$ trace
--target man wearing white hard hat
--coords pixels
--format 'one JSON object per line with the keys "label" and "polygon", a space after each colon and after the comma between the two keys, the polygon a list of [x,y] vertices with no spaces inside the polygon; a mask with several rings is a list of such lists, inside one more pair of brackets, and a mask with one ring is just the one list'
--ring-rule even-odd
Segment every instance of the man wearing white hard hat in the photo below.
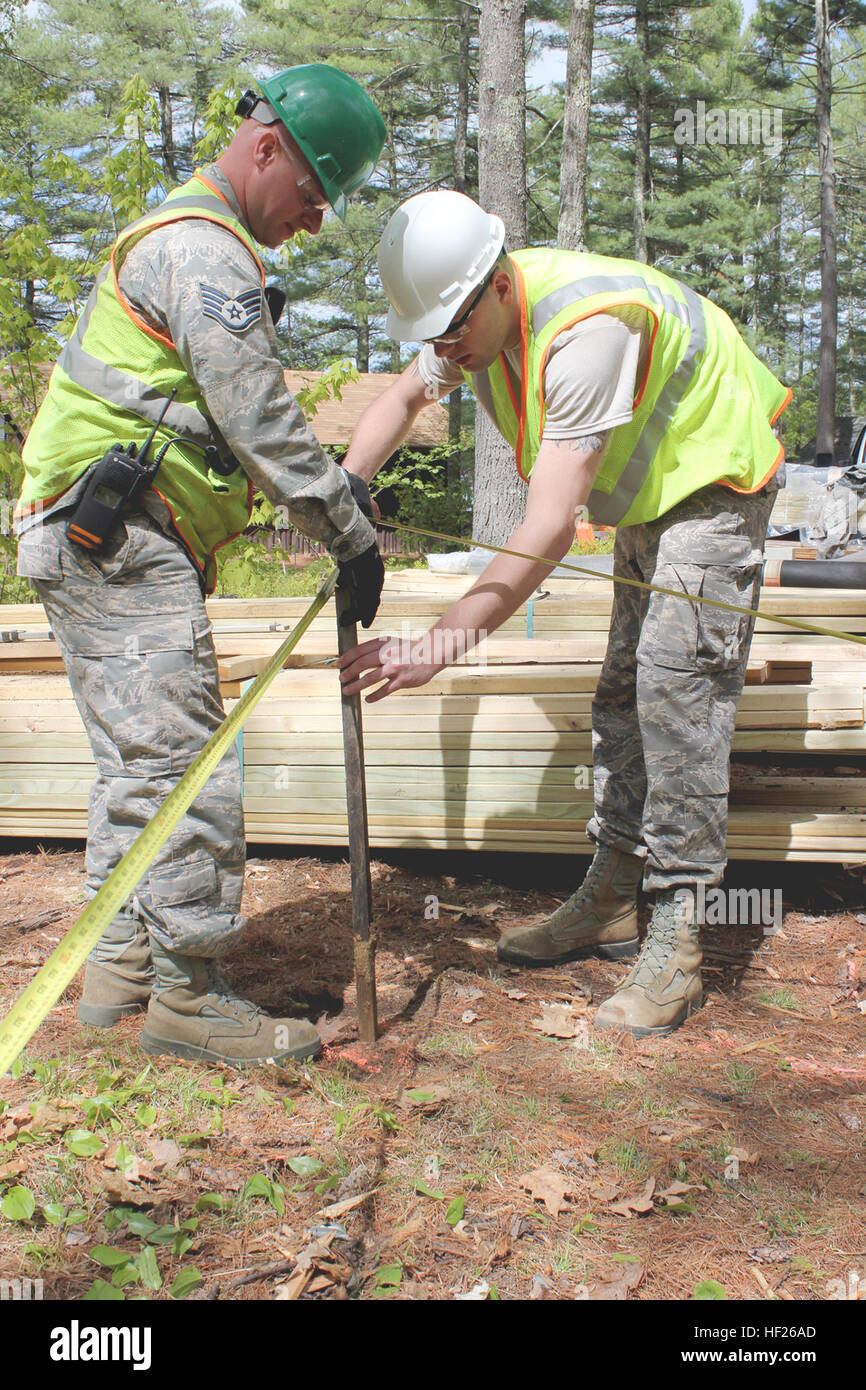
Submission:
{"label": "man wearing white hard hat", "polygon": [[[608,649],[593,705],[594,815],[586,828],[596,851],[581,888],[548,919],[504,933],[499,957],[526,966],[549,966],[582,958],[637,959],[594,1023],[644,1036],[669,1033],[699,1007],[702,999],[696,885],[717,885],[724,876],[729,754],[754,619],[680,599],[679,592],[751,608],[757,602],[765,533],[784,455],[772,427],[791,394],[750,351],[725,313],[682,283],[640,262],[546,248],[504,252],[504,223],[458,192],[440,191],[417,195],[395,211],[380,241],[379,268],[391,305],[386,327],[393,338],[422,343],[418,357],[360,420],[345,465],[368,481],[402,441],[421,407],[466,383],[515,451],[516,467],[528,483],[526,519],[509,540],[508,549],[550,558],[547,564],[500,554],[418,644],[363,643],[340,661],[345,692],[375,687],[370,700],[426,683],[480,630],[493,631],[528,598],[570,548],[580,513],[617,528],[614,575],[678,591],[674,597],[617,584]],[[654,899],[647,937],[640,948],[636,907],[640,884]]]}

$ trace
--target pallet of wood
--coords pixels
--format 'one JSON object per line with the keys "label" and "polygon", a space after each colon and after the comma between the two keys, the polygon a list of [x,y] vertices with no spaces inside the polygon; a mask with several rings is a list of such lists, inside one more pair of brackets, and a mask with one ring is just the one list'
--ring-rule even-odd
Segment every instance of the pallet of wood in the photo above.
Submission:
{"label": "pallet of wood", "polygon": [[[378,848],[427,848],[589,853],[585,825],[592,812],[591,704],[607,642],[611,584],[602,579],[553,581],[489,639],[421,690],[402,692],[364,710],[371,843]],[[866,863],[866,651],[863,643],[821,637],[762,621],[755,638],[736,725],[728,848],[732,858],[795,859]],[[336,650],[333,610],[319,617],[251,717],[241,737],[247,838],[252,842],[343,845],[347,842],[338,674],[327,662]],[[89,746],[41,607],[21,605],[0,610],[0,832],[23,836],[84,836],[93,766]],[[209,602],[227,708],[233,704],[308,605],[308,599],[218,600]],[[389,578],[373,633],[410,637],[422,633],[473,580],[411,573]],[[762,593],[762,605],[770,611],[858,634],[866,631],[866,604],[861,593],[772,589]],[[749,764],[798,756],[812,775],[784,776]],[[840,759],[851,769],[842,777],[833,772]]]}

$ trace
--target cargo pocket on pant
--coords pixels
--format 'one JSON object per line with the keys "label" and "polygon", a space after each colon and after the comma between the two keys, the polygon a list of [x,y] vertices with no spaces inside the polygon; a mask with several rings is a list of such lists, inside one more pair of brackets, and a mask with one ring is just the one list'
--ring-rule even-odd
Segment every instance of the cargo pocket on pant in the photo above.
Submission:
{"label": "cargo pocket on pant", "polygon": [[190,764],[208,737],[201,728],[204,721],[202,677],[196,658],[192,620],[178,615],[167,615],[159,632],[157,618],[152,628],[141,623],[124,638],[115,629],[100,633],[92,624],[81,625],[68,637],[74,645],[69,656],[87,706],[89,732],[103,751],[99,772],[151,778],[181,772]]}
{"label": "cargo pocket on pant", "polygon": [[[698,616],[697,671],[708,674],[733,670],[746,660],[753,619],[745,614],[702,604]],[[708,567],[704,573],[700,591],[702,597],[741,608],[750,608],[753,600],[754,587],[761,571],[761,564],[748,564]]]}
{"label": "cargo pocket on pant", "polygon": [[[748,608],[752,605],[754,586],[760,575],[761,563],[748,544],[731,546],[731,563],[676,562],[657,568],[652,583],[675,592],[651,597],[638,646],[639,659],[668,669],[704,675],[735,669],[744,658],[752,620],[748,615],[713,606],[715,602]],[[689,601],[690,594],[698,600],[709,599],[712,603]]]}
{"label": "cargo pocket on pant", "polygon": [[219,883],[216,865],[211,855],[198,852],[189,857],[151,870],[140,892],[139,902],[151,926],[170,949],[185,953],[200,954],[202,945],[212,947],[213,934],[221,935],[219,922],[220,908]]}
{"label": "cargo pocket on pant", "polygon": [[60,541],[54,527],[44,524],[32,528],[19,538],[17,552],[17,573],[19,577],[57,583],[63,576]]}
{"label": "cargo pocket on pant", "polygon": [[657,568],[652,580],[653,584],[673,592],[664,594],[652,593],[644,619],[637,647],[638,664],[695,674],[697,668],[699,633],[698,604],[689,601],[688,594],[700,594],[703,581],[703,567],[691,564],[667,565]]}

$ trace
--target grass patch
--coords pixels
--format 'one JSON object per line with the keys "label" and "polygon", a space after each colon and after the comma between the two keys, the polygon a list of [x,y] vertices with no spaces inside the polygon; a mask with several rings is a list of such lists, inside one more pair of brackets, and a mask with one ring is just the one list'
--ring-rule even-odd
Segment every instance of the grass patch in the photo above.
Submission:
{"label": "grass patch", "polygon": [[[328,555],[318,556],[303,567],[292,565],[279,551],[229,558],[221,565],[215,596],[234,596],[240,598],[313,597],[323,579],[333,566],[333,562]],[[394,557],[385,560],[386,572],[415,568],[426,568],[426,560],[422,558]]]}
{"label": "grass patch", "polygon": [[421,1054],[426,1056],[447,1055],[453,1056],[468,1057],[474,1055],[474,1047],[470,1039],[454,1031],[447,1031],[442,1033],[432,1034],[418,1045],[418,1049]]}
{"label": "grass patch", "polygon": [[788,1010],[795,1010],[800,1006],[796,995],[788,988],[783,987],[772,991],[764,990],[757,993],[756,998],[759,1002],[778,1008]]}
{"label": "grass patch", "polygon": [[754,1089],[758,1075],[756,1069],[742,1062],[732,1060],[728,1065],[726,1072],[727,1079],[733,1090],[740,1095],[747,1095]]}
{"label": "grass patch", "polygon": [[627,1140],[611,1141],[604,1144],[598,1151],[598,1159],[613,1165],[623,1175],[644,1173],[649,1165],[649,1160],[639,1147],[635,1138]]}
{"label": "grass patch", "polygon": [[642,1118],[654,1119],[671,1117],[680,1113],[681,1105],[675,1101],[668,1101],[657,1098],[650,1098],[641,1105],[640,1114]]}

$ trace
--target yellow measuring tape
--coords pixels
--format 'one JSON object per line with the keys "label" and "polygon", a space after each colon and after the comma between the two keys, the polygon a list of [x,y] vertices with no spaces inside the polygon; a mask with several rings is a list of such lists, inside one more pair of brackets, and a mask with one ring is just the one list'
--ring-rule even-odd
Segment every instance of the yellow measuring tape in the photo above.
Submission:
{"label": "yellow measuring tape", "polygon": [[120,907],[126,901],[174,829],[218,765],[262,695],[284,665],[285,660],[333,593],[337,577],[336,569],[323,582],[307,611],[210,739],[118,864],[0,1024],[0,1076],[4,1075],[73,978]]}
{"label": "yellow measuring tape", "polygon": [[[596,579],[602,579],[651,592],[663,594],[753,618],[759,618],[815,634],[866,645],[866,636],[821,626],[756,609],[747,608],[625,577],[575,565],[564,560],[560,561],[475,540],[456,537],[449,534],[378,519],[375,524],[396,531],[402,531],[463,546],[484,549],[494,553],[508,555],[562,568]],[[866,593],[864,593],[864,608],[866,608]]]}

